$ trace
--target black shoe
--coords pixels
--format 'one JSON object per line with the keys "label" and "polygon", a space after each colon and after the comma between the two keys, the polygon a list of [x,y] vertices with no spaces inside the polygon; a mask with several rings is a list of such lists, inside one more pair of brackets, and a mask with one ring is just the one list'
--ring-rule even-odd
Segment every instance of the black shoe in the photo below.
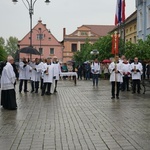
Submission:
{"label": "black shoe", "polygon": [[132,94],[135,94],[135,92],[132,92]]}
{"label": "black shoe", "polygon": [[42,93],[41,96],[44,96],[44,93]]}
{"label": "black shoe", "polygon": [[140,94],[140,92],[136,92],[139,94]]}
{"label": "black shoe", "polygon": [[20,93],[21,93],[20,89],[19,92]]}
{"label": "black shoe", "polygon": [[23,91],[26,92],[30,92],[27,90]]}
{"label": "black shoe", "polygon": [[51,95],[52,94],[48,92],[44,93],[47,95]]}
{"label": "black shoe", "polygon": [[131,91],[129,89],[126,91]]}
{"label": "black shoe", "polygon": [[36,88],[35,93],[38,93],[38,89],[37,90]]}
{"label": "black shoe", "polygon": [[31,93],[35,92],[33,91],[35,90],[31,90]]}
{"label": "black shoe", "polygon": [[118,99],[119,99],[119,96],[115,97]]}
{"label": "black shoe", "polygon": [[55,94],[57,91],[58,90],[54,90]]}
{"label": "black shoe", "polygon": [[112,96],[111,99],[115,99],[115,96]]}

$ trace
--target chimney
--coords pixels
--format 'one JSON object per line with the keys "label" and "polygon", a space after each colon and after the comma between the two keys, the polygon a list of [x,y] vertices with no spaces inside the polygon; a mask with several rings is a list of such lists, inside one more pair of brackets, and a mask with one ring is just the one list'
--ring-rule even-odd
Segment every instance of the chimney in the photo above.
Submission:
{"label": "chimney", "polygon": [[42,23],[42,20],[40,19],[37,21],[40,23]]}
{"label": "chimney", "polygon": [[63,40],[66,34],[66,28],[63,28]]}

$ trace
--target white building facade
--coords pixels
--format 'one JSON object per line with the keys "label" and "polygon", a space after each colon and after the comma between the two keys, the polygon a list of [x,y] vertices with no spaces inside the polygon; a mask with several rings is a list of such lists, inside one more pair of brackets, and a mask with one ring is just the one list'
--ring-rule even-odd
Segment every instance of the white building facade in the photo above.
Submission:
{"label": "white building facade", "polygon": [[137,39],[141,39],[145,41],[147,37],[150,33],[150,0],[136,0],[137,16]]}

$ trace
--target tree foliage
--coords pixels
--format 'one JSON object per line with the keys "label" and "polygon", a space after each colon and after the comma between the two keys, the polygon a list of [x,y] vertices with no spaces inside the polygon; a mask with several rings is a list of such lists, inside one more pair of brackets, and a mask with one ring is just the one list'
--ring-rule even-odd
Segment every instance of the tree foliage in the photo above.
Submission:
{"label": "tree foliage", "polygon": [[126,45],[126,49],[125,53],[126,57],[130,59],[134,59],[134,57],[138,57],[140,60],[149,61],[150,59],[150,36],[148,36],[146,41],[140,40],[142,39],[138,40],[138,42],[134,44],[130,42],[127,42]]}
{"label": "tree foliage", "polygon": [[0,37],[0,47],[1,45],[4,49],[5,45],[5,41],[3,37]]}
{"label": "tree foliage", "polygon": [[110,58],[111,56],[111,50],[112,42],[111,37],[109,34],[108,36],[102,37],[97,40],[93,45],[93,49],[97,49],[99,52],[98,59],[101,61],[104,59]]}
{"label": "tree foliage", "polygon": [[[103,37],[102,37],[97,40],[94,44],[91,44],[88,39],[86,41],[83,47],[81,47],[81,50],[76,52],[73,57],[74,60],[78,63],[82,63],[88,60],[93,60],[96,56],[100,62],[101,61],[105,59],[108,59],[114,55],[111,54],[112,44],[112,39],[110,35],[107,36]],[[95,49],[100,53],[97,55],[91,55],[90,52]],[[122,41],[120,42],[121,52],[124,52],[124,46],[121,46],[124,44],[122,44],[123,42]]]}
{"label": "tree foliage", "polygon": [[5,50],[5,42],[4,38],[0,37],[0,61],[2,61],[6,60],[7,54]]}
{"label": "tree foliage", "polygon": [[[76,52],[73,57],[76,62],[81,63],[82,63],[88,60],[93,60],[95,56],[96,57],[99,57],[97,58],[101,61],[105,59],[108,59],[114,56],[111,54],[112,44],[112,39],[110,35],[103,37],[98,39],[94,44],[91,44],[88,39],[86,41],[84,45],[81,49],[81,50]],[[121,38],[119,41],[119,53],[120,55],[124,55],[129,59],[134,59],[134,57],[138,57],[140,60],[149,61],[150,61],[150,36],[148,36],[146,41],[140,40],[139,39],[137,43],[133,43],[129,42],[125,43],[124,42]],[[90,53],[93,49],[97,49],[99,51],[99,55],[96,56],[90,54]]]}
{"label": "tree foliage", "polygon": [[90,53],[92,49],[92,45],[89,41],[88,38],[85,42],[85,43],[81,48],[79,52],[79,50],[74,54],[73,59],[79,64],[81,64],[85,62],[86,61],[91,59],[90,54]]}
{"label": "tree foliage", "polygon": [[3,47],[3,46],[0,45],[0,61],[5,61],[7,56],[7,54]]}
{"label": "tree foliage", "polygon": [[6,44],[5,49],[8,55],[12,55],[10,56],[15,57],[16,52],[18,49],[18,39],[15,37],[11,37],[13,36],[9,37],[10,38],[6,40]]}

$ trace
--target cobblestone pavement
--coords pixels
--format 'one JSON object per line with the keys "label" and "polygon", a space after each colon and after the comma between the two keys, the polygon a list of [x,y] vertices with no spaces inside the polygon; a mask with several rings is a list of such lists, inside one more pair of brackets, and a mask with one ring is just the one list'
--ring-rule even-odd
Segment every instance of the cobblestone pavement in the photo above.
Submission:
{"label": "cobblestone pavement", "polygon": [[[48,96],[47,95],[41,96],[41,94],[29,93],[31,92],[26,93],[22,92],[21,94],[17,93],[17,97],[18,109],[15,111],[10,111],[0,108],[0,150],[150,150],[150,92],[145,93],[147,94],[132,95],[131,92],[120,92],[120,100],[111,100],[110,85],[109,81],[101,80],[99,83],[99,87],[92,87],[92,81],[79,81],[75,87],[72,81],[59,81],[58,93]],[[16,87],[16,91],[18,92],[18,87]]]}

